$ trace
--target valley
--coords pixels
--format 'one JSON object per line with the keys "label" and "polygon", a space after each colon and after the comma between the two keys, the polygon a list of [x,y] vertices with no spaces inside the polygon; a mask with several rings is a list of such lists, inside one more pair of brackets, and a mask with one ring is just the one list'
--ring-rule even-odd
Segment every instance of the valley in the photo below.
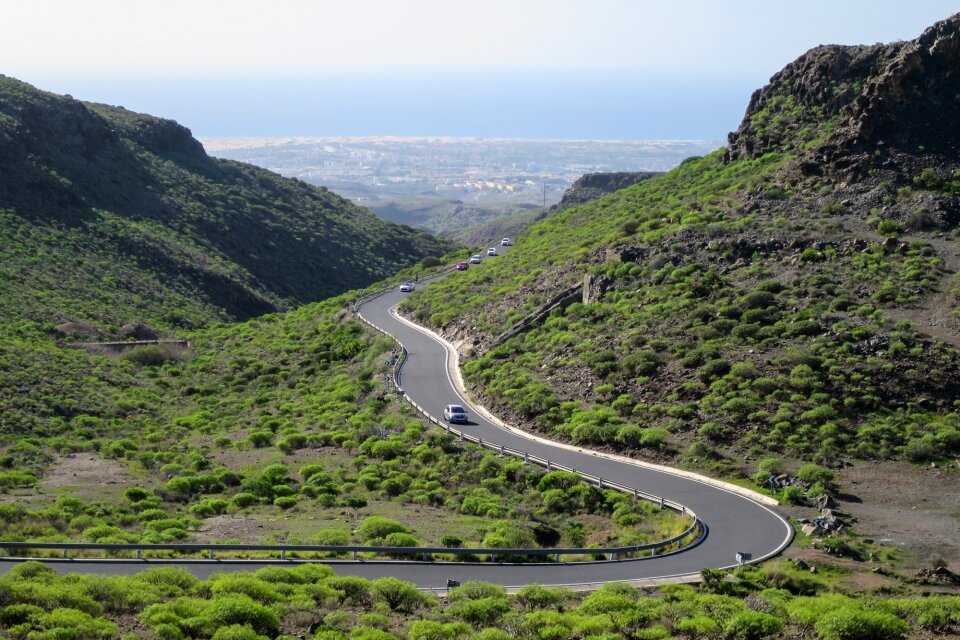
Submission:
{"label": "valley", "polygon": [[[383,219],[328,187],[208,153],[188,129],[170,120],[49,92],[0,75],[0,548],[0,634],[18,640],[604,640],[923,639],[960,633],[958,480],[960,476],[960,138],[956,136],[960,13],[908,40],[872,45],[820,45],[795,58],[752,95],[741,123],[722,147],[693,154],[689,143],[655,145],[664,165],[606,166],[651,149],[521,141],[368,138],[263,140],[222,145],[268,166],[292,150],[310,170],[326,168],[363,183],[463,188],[470,173],[499,197],[554,179],[556,207],[507,199],[507,217],[430,212],[410,223],[458,228],[447,238]],[[591,171],[569,168],[576,148]],[[107,351],[74,343],[121,342]]]}

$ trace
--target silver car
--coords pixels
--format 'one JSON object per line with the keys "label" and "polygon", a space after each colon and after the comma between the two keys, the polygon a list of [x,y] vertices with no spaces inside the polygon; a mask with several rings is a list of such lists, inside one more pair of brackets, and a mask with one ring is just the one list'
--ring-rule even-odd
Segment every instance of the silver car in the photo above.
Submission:
{"label": "silver car", "polygon": [[462,405],[451,404],[444,407],[444,419],[449,422],[454,423],[466,423],[468,420],[468,414]]}

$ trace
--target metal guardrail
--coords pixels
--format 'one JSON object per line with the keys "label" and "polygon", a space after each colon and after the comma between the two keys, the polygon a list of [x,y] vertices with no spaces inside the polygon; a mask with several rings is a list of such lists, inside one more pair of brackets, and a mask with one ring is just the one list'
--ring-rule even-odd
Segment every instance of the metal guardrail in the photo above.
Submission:
{"label": "metal guardrail", "polygon": [[679,543],[694,533],[695,526],[670,539],[647,544],[619,547],[585,548],[474,548],[373,546],[353,545],[228,544],[182,543],[156,544],[121,543],[49,542],[0,542],[0,548],[10,551],[47,550],[62,551],[62,558],[69,558],[69,551],[92,550],[114,552],[133,552],[138,559],[143,559],[145,553],[170,552],[186,553],[203,551],[208,559],[224,558],[222,554],[234,551],[262,553],[279,553],[279,558],[285,561],[290,553],[302,553],[352,555],[354,560],[359,560],[359,554],[364,553],[393,556],[418,556],[426,562],[438,555],[471,556],[489,556],[492,562],[497,561],[497,557],[524,556],[554,557],[556,562],[560,562],[561,557],[570,555],[589,556],[603,555],[614,561],[623,555],[648,552],[650,557],[665,555],[657,551]]}

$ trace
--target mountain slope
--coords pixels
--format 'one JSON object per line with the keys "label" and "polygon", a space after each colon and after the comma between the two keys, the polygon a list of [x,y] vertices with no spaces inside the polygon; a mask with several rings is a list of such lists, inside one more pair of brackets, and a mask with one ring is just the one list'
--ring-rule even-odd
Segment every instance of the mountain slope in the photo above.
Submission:
{"label": "mountain slope", "polygon": [[[959,331],[954,311],[960,214],[960,154],[952,137],[959,116],[950,97],[960,93],[960,15],[933,26],[915,41],[871,47],[822,47],[805,54],[754,95],[742,124],[726,149],[686,163],[666,174],[548,218],[528,231],[509,255],[416,294],[407,311],[456,340],[466,358],[464,373],[485,400],[524,425],[584,444],[733,463],[764,449],[833,465],[846,456],[935,460],[960,452],[960,418],[956,413]],[[497,336],[582,280],[590,278],[584,302],[574,302],[507,340]]]}
{"label": "mountain slope", "polygon": [[[80,320],[109,325],[141,319],[163,326],[195,326],[216,319],[245,318],[321,298],[375,282],[428,255],[444,254],[453,244],[408,228],[388,223],[328,191],[245,164],[210,158],[186,128],[167,120],[39,91],[26,83],[0,76],[0,205],[4,292],[0,318],[49,322]],[[46,292],[40,300],[33,293]]]}

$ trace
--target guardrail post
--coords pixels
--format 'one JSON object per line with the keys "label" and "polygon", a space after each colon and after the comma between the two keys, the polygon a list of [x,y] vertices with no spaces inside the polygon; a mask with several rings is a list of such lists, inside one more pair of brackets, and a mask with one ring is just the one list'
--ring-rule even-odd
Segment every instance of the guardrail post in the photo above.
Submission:
{"label": "guardrail post", "polygon": [[598,479],[598,488],[603,489],[604,487],[604,481],[602,477],[601,477],[599,478]]}
{"label": "guardrail post", "polygon": [[477,442],[478,446],[483,447],[484,445],[482,438],[478,438]]}
{"label": "guardrail post", "polygon": [[136,555],[137,559],[142,559],[142,549],[140,548],[139,547],[136,551]]}
{"label": "guardrail post", "polygon": [[499,451],[499,455],[502,457],[504,454],[504,445],[500,445]]}
{"label": "guardrail post", "polygon": [[280,559],[283,560],[287,559],[286,558],[286,549],[281,549],[280,555]]}
{"label": "guardrail post", "polygon": [[611,553],[608,554],[608,558],[611,562],[612,561],[616,560],[616,554],[611,552]]}
{"label": "guardrail post", "polygon": [[211,547],[209,550],[209,559],[211,560],[215,559],[215,552],[213,548]]}
{"label": "guardrail post", "polygon": [[459,441],[462,442],[464,441],[464,436],[462,431],[460,431],[459,433],[458,431],[459,437]]}
{"label": "guardrail post", "polygon": [[651,557],[657,556],[656,555],[657,550],[656,547],[653,547],[651,550]]}
{"label": "guardrail post", "polygon": [[524,452],[523,455],[523,459],[524,463],[528,463],[529,461],[529,454],[526,452]]}
{"label": "guardrail post", "polygon": [[561,554],[559,553],[557,553],[555,557],[555,561],[558,563],[562,562],[561,561]]}
{"label": "guardrail post", "polygon": [[659,508],[662,509],[664,508],[664,498],[662,497],[660,497],[659,502]]}
{"label": "guardrail post", "polygon": [[633,495],[634,499],[638,499],[639,497],[639,493],[638,489],[634,488],[633,491]]}
{"label": "guardrail post", "polygon": [[545,467],[547,471],[551,471],[552,469],[552,465],[550,459],[546,460],[546,464]]}
{"label": "guardrail post", "polygon": [[66,559],[69,557],[68,554],[68,549],[66,548],[64,548],[62,554],[62,558]]}
{"label": "guardrail post", "polygon": [[429,558],[428,559],[429,554],[425,553],[423,553],[422,556],[422,561],[426,562]]}

